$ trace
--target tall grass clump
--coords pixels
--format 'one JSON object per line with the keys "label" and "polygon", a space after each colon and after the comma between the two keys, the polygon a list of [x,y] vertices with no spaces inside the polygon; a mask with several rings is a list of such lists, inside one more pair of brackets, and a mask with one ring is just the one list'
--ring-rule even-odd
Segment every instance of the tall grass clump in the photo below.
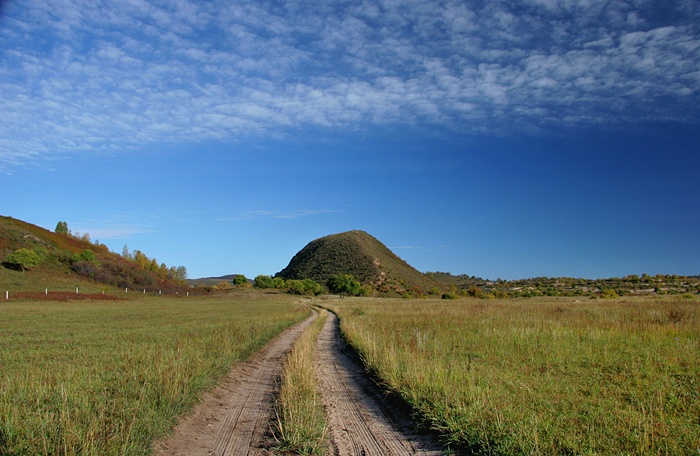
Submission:
{"label": "tall grass clump", "polygon": [[124,301],[34,302],[1,303],[0,311],[0,455],[137,455],[148,454],[154,441],[168,433],[177,417],[189,411],[203,391],[211,388],[237,362],[245,359],[283,329],[308,315],[308,308],[282,298],[243,302],[224,299],[190,298],[154,298]]}
{"label": "tall grass clump", "polygon": [[376,376],[410,403],[423,425],[441,433],[445,442],[474,454],[592,454],[607,455],[630,454],[697,454],[700,437],[700,308],[694,300],[666,297],[573,302],[555,298],[524,300],[391,301],[337,300],[332,307],[340,313],[342,330]]}
{"label": "tall grass clump", "polygon": [[277,413],[278,419],[276,437],[280,444],[280,450],[302,455],[323,455],[325,450],[325,442],[326,426],[324,409],[317,392],[314,365],[316,341],[327,316],[327,311],[321,308],[320,315],[301,335],[288,355],[284,365],[280,394],[277,404]]}

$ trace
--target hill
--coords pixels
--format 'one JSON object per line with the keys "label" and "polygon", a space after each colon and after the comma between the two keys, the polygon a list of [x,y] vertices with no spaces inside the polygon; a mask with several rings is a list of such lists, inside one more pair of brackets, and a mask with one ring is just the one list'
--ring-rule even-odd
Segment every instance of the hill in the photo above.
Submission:
{"label": "hill", "polygon": [[184,268],[166,268],[164,264],[158,266],[155,259],[150,259],[138,251],[126,258],[110,251],[106,246],[91,242],[88,235],[79,236],[71,234],[65,225],[65,232],[53,232],[32,224],[10,217],[0,216],[0,286],[3,290],[37,292],[48,288],[55,291],[73,289],[77,286],[94,292],[112,288],[125,288],[152,291],[172,292],[190,290],[184,283],[183,271],[186,276]]}
{"label": "hill", "polygon": [[187,284],[191,286],[198,286],[213,287],[223,282],[231,282],[237,274],[229,274],[225,275],[216,277],[205,277],[193,279],[187,279]]}
{"label": "hill", "polygon": [[525,297],[548,296],[564,296],[577,297],[581,296],[596,297],[608,297],[632,295],[691,294],[696,294],[700,292],[700,278],[696,276],[684,276],[665,274],[658,274],[653,276],[646,274],[638,275],[634,274],[619,278],[591,279],[563,277],[538,277],[506,281],[501,279],[490,280],[468,275],[454,275],[444,272],[427,272],[427,274],[459,294],[477,297]]}
{"label": "hill", "polygon": [[284,279],[302,280],[309,278],[324,285],[330,277],[337,274],[350,274],[364,285],[384,294],[405,294],[420,295],[429,293],[440,294],[443,288],[440,283],[416,270],[396,255],[381,242],[364,231],[356,230],[325,236],[310,242],[292,258],[288,266],[275,275]]}

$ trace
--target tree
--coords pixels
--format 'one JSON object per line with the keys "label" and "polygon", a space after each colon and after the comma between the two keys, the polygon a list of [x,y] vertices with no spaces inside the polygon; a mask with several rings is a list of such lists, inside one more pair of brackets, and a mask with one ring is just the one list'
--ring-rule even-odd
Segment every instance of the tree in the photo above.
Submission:
{"label": "tree", "polygon": [[187,278],[187,271],[185,266],[178,266],[175,270],[175,274],[174,278],[179,281],[184,282]]}
{"label": "tree", "polygon": [[42,258],[38,253],[32,250],[24,248],[21,248],[6,256],[5,262],[14,265],[19,266],[23,272],[41,264]]}
{"label": "tree", "polygon": [[322,293],[323,289],[322,285],[319,284],[312,279],[308,278],[302,281],[303,285],[304,285],[305,293],[308,294],[310,293],[314,295],[318,295]]}
{"label": "tree", "polygon": [[266,275],[259,275],[255,277],[253,286],[256,288],[262,289],[275,288],[273,283],[273,279],[270,276]]}
{"label": "tree", "polygon": [[244,287],[249,285],[249,282],[245,275],[241,274],[237,274],[233,276],[232,282],[235,287]]}
{"label": "tree", "polygon": [[63,221],[59,221],[56,226],[55,231],[56,233],[63,234],[69,234],[70,232],[68,228],[67,222]]}
{"label": "tree", "polygon": [[300,280],[288,280],[287,283],[288,292],[292,294],[302,295],[306,294],[306,291],[304,283]]}
{"label": "tree", "polygon": [[359,294],[362,288],[361,284],[351,275],[347,274],[337,274],[332,276],[328,280],[327,285],[330,292],[335,294],[355,296]]}
{"label": "tree", "polygon": [[95,263],[97,262],[97,258],[94,252],[90,249],[84,249],[79,255],[77,254],[73,255],[72,261],[75,263],[78,262],[83,261]]}

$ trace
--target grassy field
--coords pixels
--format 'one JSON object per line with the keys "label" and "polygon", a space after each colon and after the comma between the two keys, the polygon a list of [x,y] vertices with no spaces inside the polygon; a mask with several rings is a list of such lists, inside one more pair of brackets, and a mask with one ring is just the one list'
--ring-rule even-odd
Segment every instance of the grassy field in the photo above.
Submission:
{"label": "grassy field", "polygon": [[285,361],[281,385],[280,397],[277,402],[278,425],[276,431],[276,437],[280,443],[279,450],[289,453],[303,455],[325,455],[325,443],[326,425],[323,405],[316,389],[317,385],[314,364],[317,338],[327,317],[327,311],[322,309],[318,318],[302,333]]}
{"label": "grassy field", "polygon": [[438,430],[451,445],[480,454],[661,454],[684,455],[700,453],[700,301],[693,297],[574,301],[570,299],[476,300],[457,301],[344,299],[328,302],[340,315],[342,329],[375,374],[413,406],[422,425]]}
{"label": "grassy field", "polygon": [[255,294],[236,298],[177,298],[155,297],[116,301],[34,302],[30,301],[0,302],[0,455],[56,455],[60,454],[139,455],[148,453],[153,441],[168,432],[177,416],[189,410],[202,390],[209,388],[238,361],[244,359],[284,328],[308,315],[309,309],[287,296]]}

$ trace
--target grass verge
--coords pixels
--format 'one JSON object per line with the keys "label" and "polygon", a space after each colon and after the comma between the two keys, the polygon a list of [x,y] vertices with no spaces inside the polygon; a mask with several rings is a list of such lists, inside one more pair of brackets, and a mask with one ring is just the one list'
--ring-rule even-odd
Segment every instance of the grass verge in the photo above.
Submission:
{"label": "grass verge", "polygon": [[168,433],[179,416],[189,411],[203,390],[210,389],[235,363],[245,359],[283,329],[308,316],[308,308],[282,296],[269,297],[260,295],[254,299],[166,298],[155,297],[121,301],[17,302],[0,303],[0,454],[5,455],[139,455],[148,454],[154,441]]}
{"label": "grass verge", "polygon": [[563,299],[427,301],[353,299],[337,300],[331,307],[340,314],[342,330],[376,376],[407,400],[424,425],[440,432],[447,443],[475,454],[697,454],[700,442],[700,307],[695,299],[665,298],[572,301]]}
{"label": "grass verge", "polygon": [[288,355],[284,365],[280,395],[277,404],[277,414],[278,420],[276,432],[276,437],[279,442],[279,450],[302,455],[323,455],[325,450],[325,442],[326,426],[324,409],[316,388],[316,378],[314,364],[316,342],[319,334],[327,317],[327,310],[320,309],[320,316],[301,335]]}

